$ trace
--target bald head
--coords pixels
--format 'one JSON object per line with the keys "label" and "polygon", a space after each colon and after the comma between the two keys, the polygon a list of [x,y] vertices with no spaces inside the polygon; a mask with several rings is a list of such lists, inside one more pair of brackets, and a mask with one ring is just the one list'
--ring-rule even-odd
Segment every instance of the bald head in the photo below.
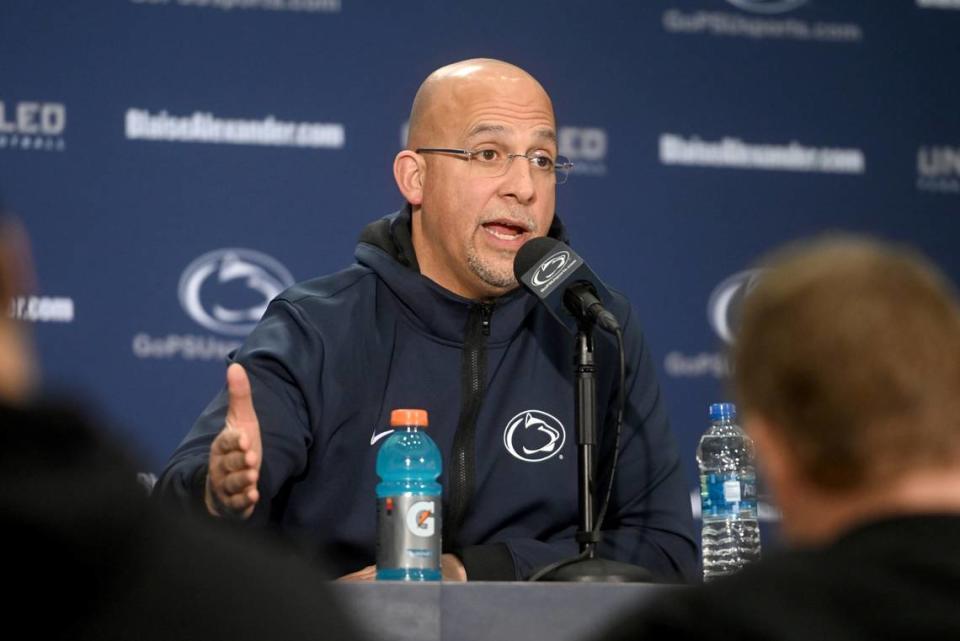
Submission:
{"label": "bald head", "polygon": [[456,126],[465,110],[480,99],[512,101],[518,95],[533,96],[542,103],[542,110],[549,115],[549,120],[554,121],[552,102],[541,84],[528,73],[515,65],[495,59],[477,58],[454,63],[441,68],[430,74],[420,87],[415,97],[410,116],[407,149],[415,149],[419,147],[451,144],[448,137],[463,133],[456,130]]}

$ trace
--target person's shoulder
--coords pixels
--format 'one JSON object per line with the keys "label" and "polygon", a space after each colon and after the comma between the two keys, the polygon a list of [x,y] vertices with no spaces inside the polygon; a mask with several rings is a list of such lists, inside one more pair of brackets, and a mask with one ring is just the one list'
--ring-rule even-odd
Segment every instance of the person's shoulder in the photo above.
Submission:
{"label": "person's shoulder", "polygon": [[783,562],[766,560],[755,566],[745,568],[736,575],[698,586],[686,586],[666,591],[645,605],[616,620],[598,639],[613,641],[632,639],[671,640],[711,638],[716,641],[777,638],[778,625],[770,621],[767,612],[778,612],[778,621],[792,619],[791,595],[810,587],[804,577],[793,576],[794,570],[802,564],[795,559],[788,559]]}
{"label": "person's shoulder", "polygon": [[308,305],[313,301],[323,301],[335,298],[361,297],[367,293],[368,289],[375,286],[376,276],[375,272],[369,268],[359,264],[352,264],[346,268],[330,274],[317,277],[297,283],[280,293],[275,299],[295,305]]}
{"label": "person's shoulder", "polygon": [[[157,639],[168,638],[307,639],[321,631],[324,638],[356,639],[357,633],[324,581],[326,574],[311,559],[299,556],[263,535],[235,527],[235,524],[206,521],[169,513],[153,504],[140,518],[125,555],[112,554],[97,569],[95,585],[103,586],[100,603],[79,622],[77,638],[128,638]],[[164,627],[152,628],[147,623],[164,620]],[[166,616],[175,610],[175,618]]]}
{"label": "person's shoulder", "polygon": [[660,603],[650,614],[650,624],[664,630],[675,629],[714,630],[717,639],[742,639],[777,638],[780,627],[808,616],[812,613],[829,609],[830,601],[824,588],[831,571],[829,558],[820,551],[785,551],[774,553],[759,563],[747,566],[735,574],[679,593],[673,598]]}
{"label": "person's shoulder", "polygon": [[620,290],[608,286],[607,288],[611,297],[611,307],[623,307],[628,309],[631,307],[631,303],[627,295]]}
{"label": "person's shoulder", "polygon": [[622,328],[639,329],[639,321],[636,311],[627,295],[619,289],[607,286],[610,297],[607,308],[618,320]]}
{"label": "person's shoulder", "polygon": [[257,345],[259,340],[264,339],[271,345],[275,345],[276,337],[272,331],[261,332],[261,326],[272,328],[287,327],[292,323],[315,337],[325,336],[328,347],[347,334],[362,328],[369,330],[377,318],[377,300],[378,276],[374,271],[360,264],[355,264],[340,271],[297,283],[281,293],[270,303],[258,327],[247,341],[250,346]]}

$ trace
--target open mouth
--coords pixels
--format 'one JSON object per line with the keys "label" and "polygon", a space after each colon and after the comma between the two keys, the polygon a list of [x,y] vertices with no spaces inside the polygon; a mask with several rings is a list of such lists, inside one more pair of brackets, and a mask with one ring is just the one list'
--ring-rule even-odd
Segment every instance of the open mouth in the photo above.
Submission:
{"label": "open mouth", "polygon": [[493,236],[501,240],[510,241],[519,239],[527,234],[529,230],[525,226],[504,220],[496,220],[482,224],[485,230]]}

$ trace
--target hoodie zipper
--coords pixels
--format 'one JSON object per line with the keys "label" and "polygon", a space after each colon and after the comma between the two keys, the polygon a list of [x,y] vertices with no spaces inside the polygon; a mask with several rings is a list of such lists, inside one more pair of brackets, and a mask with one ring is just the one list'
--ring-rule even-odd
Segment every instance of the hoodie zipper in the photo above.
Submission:
{"label": "hoodie zipper", "polygon": [[480,308],[482,332],[484,336],[490,336],[490,328],[493,306],[491,303],[479,303]]}
{"label": "hoodie zipper", "polygon": [[490,333],[494,304],[482,302],[471,305],[466,324],[461,364],[461,409],[457,429],[454,436],[450,471],[448,477],[450,483],[448,503],[443,524],[443,551],[460,550],[458,538],[474,489],[475,463],[475,437],[477,420],[485,392],[486,366],[486,340]]}

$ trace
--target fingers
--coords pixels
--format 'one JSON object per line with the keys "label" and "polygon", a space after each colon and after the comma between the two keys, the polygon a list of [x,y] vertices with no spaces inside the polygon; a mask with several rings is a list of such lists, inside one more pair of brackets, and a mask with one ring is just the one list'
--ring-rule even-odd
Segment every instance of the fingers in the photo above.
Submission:
{"label": "fingers", "polygon": [[467,579],[465,567],[459,558],[455,554],[446,553],[441,555],[441,565],[442,579],[446,581],[466,581]]}
{"label": "fingers", "polygon": [[212,450],[214,454],[227,455],[233,452],[240,451],[246,451],[250,449],[250,437],[244,433],[227,425],[216,438],[212,446]]}
{"label": "fingers", "polygon": [[239,471],[248,470],[255,470],[259,469],[258,462],[259,458],[255,452],[239,450],[224,454],[218,457],[213,463],[219,469],[216,471],[226,474]]}
{"label": "fingers", "polygon": [[246,518],[250,515],[259,498],[257,487],[260,458],[259,453],[252,450],[249,437],[243,433],[228,427],[219,434],[212,444],[209,461],[206,500],[208,511],[215,515]]}
{"label": "fingers", "polygon": [[372,581],[376,579],[376,565],[370,565],[360,570],[343,576],[336,580],[340,581]]}
{"label": "fingers", "polygon": [[214,475],[214,480],[233,472],[249,469],[258,470],[260,458],[259,454],[251,449],[249,442],[249,438],[233,429],[225,428],[217,437],[211,445],[209,468]]}
{"label": "fingers", "polygon": [[227,424],[248,434],[253,430],[259,431],[259,425],[254,408],[250,382],[245,370],[241,365],[234,363],[228,367],[226,375],[229,401],[228,401]]}
{"label": "fingers", "polygon": [[246,518],[251,515],[255,506],[259,499],[259,493],[256,486],[258,475],[257,470],[244,470],[216,478],[217,474],[208,473],[205,496],[205,501],[208,511],[215,516],[235,517]]}
{"label": "fingers", "polygon": [[245,494],[252,489],[256,489],[256,483],[258,476],[257,470],[244,470],[226,475],[223,479],[220,485],[224,495],[228,497],[240,494]]}
{"label": "fingers", "polygon": [[254,488],[243,493],[228,496],[222,503],[236,516],[248,517],[252,511],[259,498],[258,491]]}

